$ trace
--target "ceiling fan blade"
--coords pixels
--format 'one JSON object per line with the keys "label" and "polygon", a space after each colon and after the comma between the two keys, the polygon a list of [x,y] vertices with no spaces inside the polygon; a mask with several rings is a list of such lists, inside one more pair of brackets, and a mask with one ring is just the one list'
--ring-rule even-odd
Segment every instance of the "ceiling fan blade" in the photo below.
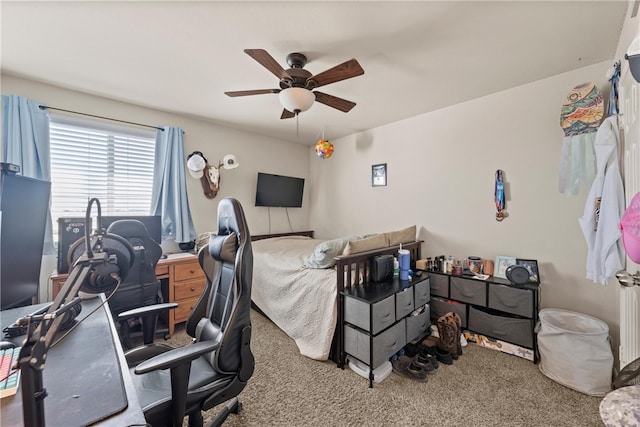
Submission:
{"label": "ceiling fan blade", "polygon": [[282,119],[286,119],[295,117],[295,114],[291,112],[284,108],[282,114],[280,118]]}
{"label": "ceiling fan blade", "polygon": [[318,74],[307,79],[307,88],[311,89],[358,76],[364,74],[364,71],[356,59],[352,59]]}
{"label": "ceiling fan blade", "polygon": [[231,91],[225,92],[226,95],[231,97],[246,96],[250,95],[269,94],[273,93],[274,94],[278,93],[282,90],[280,89],[263,89],[259,90],[255,90],[235,91]]}
{"label": "ceiling fan blade", "polygon": [[265,50],[261,49],[245,49],[244,52],[246,53],[263,66],[273,74],[281,80],[292,80],[291,76],[285,71],[283,67],[279,65],[277,61]]}
{"label": "ceiling fan blade", "polygon": [[313,91],[316,97],[316,101],[344,112],[349,112],[356,104],[356,103],[321,92]]}

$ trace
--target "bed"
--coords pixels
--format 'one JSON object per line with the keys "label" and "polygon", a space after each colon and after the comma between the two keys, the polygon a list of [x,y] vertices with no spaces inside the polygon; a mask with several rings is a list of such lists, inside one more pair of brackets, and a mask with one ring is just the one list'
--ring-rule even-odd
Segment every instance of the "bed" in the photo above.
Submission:
{"label": "bed", "polygon": [[[307,232],[252,236],[254,263],[252,293],[252,301],[256,309],[268,318],[293,339],[303,355],[316,360],[332,360],[341,368],[344,364],[342,331],[335,326],[341,323],[342,313],[342,291],[368,281],[370,260],[373,256],[385,254],[397,254],[399,244],[381,245],[382,239],[371,236],[352,236],[340,239],[324,240],[313,238],[313,232]],[[350,253],[348,248],[336,256],[331,256],[331,266],[313,265],[310,261],[318,249],[345,239],[355,248],[357,239],[361,249],[367,247],[364,240],[376,240],[378,248]],[[420,257],[421,241],[415,241],[415,226],[411,231],[405,230],[403,248],[410,251],[412,268]],[[384,236],[388,239],[387,233],[373,236]]]}

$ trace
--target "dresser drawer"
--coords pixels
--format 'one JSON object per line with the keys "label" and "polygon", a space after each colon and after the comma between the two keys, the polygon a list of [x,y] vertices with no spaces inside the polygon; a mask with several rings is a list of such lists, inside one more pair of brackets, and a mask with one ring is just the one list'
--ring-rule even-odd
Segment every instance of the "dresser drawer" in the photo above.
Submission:
{"label": "dresser drawer", "polygon": [[179,264],[174,266],[174,275],[173,280],[177,282],[177,281],[181,281],[199,278],[204,278],[204,273],[197,262],[190,262],[192,263]]}
{"label": "dresser drawer", "polygon": [[[371,367],[375,369],[403,347],[406,343],[405,318],[382,333],[372,338],[367,334],[348,325],[344,326],[344,338],[345,352],[368,364],[372,363]],[[371,342],[373,342],[373,348],[371,348]]]}
{"label": "dresser drawer", "polygon": [[395,296],[392,295],[380,301],[373,304],[350,297],[345,297],[345,311],[344,316],[345,322],[349,323],[371,333],[376,334],[391,325],[395,322]]}
{"label": "dresser drawer", "polygon": [[414,290],[414,304],[416,308],[428,303],[430,300],[430,279],[428,278],[425,280],[423,280],[417,283],[413,286]]}
{"label": "dresser drawer", "polygon": [[412,288],[411,287],[403,290],[403,291],[396,293],[396,320],[399,320],[404,317],[410,314],[414,309],[414,297]]}
{"label": "dresser drawer", "polygon": [[424,312],[416,316],[408,316],[406,319],[406,337],[407,341],[412,341],[417,338],[423,335],[428,329],[430,325],[430,312],[428,304]]}
{"label": "dresser drawer", "polygon": [[449,297],[449,277],[444,275],[434,274],[429,274],[430,287],[430,291],[431,295],[447,298]]}
{"label": "dresser drawer", "polygon": [[430,305],[431,317],[435,321],[440,317],[444,315],[449,312],[455,312],[460,316],[463,328],[467,328],[467,318],[466,309],[467,305],[462,303],[453,302],[439,297],[435,297],[431,299]]}
{"label": "dresser drawer", "polygon": [[475,280],[471,280],[459,277],[452,277],[450,287],[450,298],[463,302],[482,306],[486,306],[486,283]]}
{"label": "dresser drawer", "polygon": [[472,306],[469,309],[469,329],[475,332],[518,345],[529,348],[533,348],[533,319],[527,319],[503,316],[479,310]]}
{"label": "dresser drawer", "polygon": [[533,310],[534,304],[534,292],[526,289],[521,289],[505,285],[493,284],[489,286],[489,296],[488,307],[502,311],[526,317],[533,318],[534,314]]}
{"label": "dresser drawer", "polygon": [[155,274],[158,279],[167,278],[169,277],[169,265],[157,265],[155,269]]}
{"label": "dresser drawer", "polygon": [[170,310],[170,314],[173,318],[173,323],[178,323],[183,322],[187,320],[192,310],[195,306],[197,302],[199,297],[196,297],[184,300],[178,302],[178,306],[174,309]]}
{"label": "dresser drawer", "polygon": [[177,283],[174,287],[174,298],[175,302],[179,302],[182,300],[195,297],[199,297],[203,291],[205,287],[205,279],[201,279],[197,280]]}

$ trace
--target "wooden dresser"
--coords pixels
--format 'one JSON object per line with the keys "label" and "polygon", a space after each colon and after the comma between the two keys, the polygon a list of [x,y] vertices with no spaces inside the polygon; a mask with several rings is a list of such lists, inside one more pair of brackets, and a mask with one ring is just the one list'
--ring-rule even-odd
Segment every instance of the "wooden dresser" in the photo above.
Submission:
{"label": "wooden dresser", "polygon": [[[170,255],[168,258],[159,260],[156,269],[156,277],[162,281],[162,291],[165,302],[178,302],[178,308],[169,311],[168,323],[169,335],[173,335],[176,324],[186,321],[191,311],[205,287],[205,275],[200,266],[196,255],[183,253]],[[52,287],[52,299],[54,299],[66,281],[68,274],[55,274],[51,277]]]}

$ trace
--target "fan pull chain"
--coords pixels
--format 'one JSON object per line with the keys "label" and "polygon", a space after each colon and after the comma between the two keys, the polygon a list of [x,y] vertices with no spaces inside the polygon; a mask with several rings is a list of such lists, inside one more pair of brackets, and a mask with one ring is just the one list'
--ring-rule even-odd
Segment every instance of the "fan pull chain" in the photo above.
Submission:
{"label": "fan pull chain", "polygon": [[300,142],[299,137],[299,114],[296,113],[296,137],[298,142]]}

